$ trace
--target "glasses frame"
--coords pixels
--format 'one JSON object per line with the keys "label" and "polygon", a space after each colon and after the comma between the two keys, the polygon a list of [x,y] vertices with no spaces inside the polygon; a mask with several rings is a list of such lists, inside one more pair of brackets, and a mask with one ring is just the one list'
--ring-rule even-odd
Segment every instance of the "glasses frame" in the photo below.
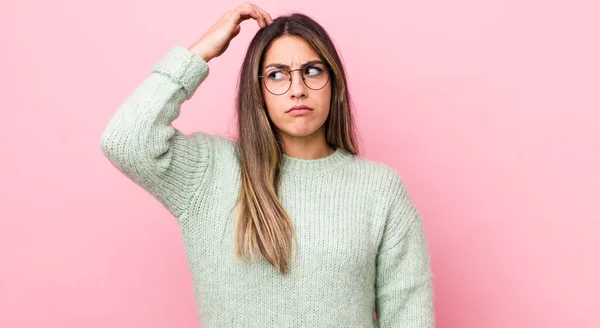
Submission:
{"label": "glasses frame", "polygon": [[270,90],[268,88],[264,79],[267,75],[259,75],[258,78],[263,81],[263,85],[264,85],[268,92],[274,95],[282,95],[288,92],[292,85],[293,81],[293,77],[292,72],[297,71],[302,71],[307,67],[312,66],[316,64],[323,64],[328,71],[327,81],[325,83],[322,87],[316,89],[312,88],[306,84],[306,80],[304,76],[303,71],[302,74],[302,79],[304,84],[310,89],[316,91],[323,89],[328,84],[331,79],[331,70],[332,70],[331,66],[322,61],[317,61],[299,68],[291,70],[281,67],[276,67],[266,72],[267,73],[275,69],[283,70],[289,73],[289,83],[290,81],[288,88],[284,92],[280,93],[274,93]]}

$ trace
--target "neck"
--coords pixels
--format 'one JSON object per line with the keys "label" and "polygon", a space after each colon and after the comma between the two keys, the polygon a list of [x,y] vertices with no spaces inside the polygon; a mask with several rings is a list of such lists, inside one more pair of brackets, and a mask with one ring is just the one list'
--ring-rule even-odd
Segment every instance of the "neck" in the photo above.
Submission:
{"label": "neck", "polygon": [[331,147],[326,143],[324,134],[320,133],[318,136],[317,133],[310,136],[304,137],[295,137],[282,133],[283,149],[283,153],[289,157],[293,158],[309,160],[317,159],[326,157],[334,153],[335,149]]}

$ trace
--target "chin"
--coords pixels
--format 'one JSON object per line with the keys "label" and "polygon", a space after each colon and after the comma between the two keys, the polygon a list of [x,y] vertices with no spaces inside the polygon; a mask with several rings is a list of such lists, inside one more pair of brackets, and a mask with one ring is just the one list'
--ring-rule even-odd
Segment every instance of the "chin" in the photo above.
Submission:
{"label": "chin", "polygon": [[292,137],[306,137],[311,135],[315,133],[317,131],[311,130],[312,131],[300,130],[284,130],[283,133]]}
{"label": "chin", "polygon": [[294,137],[306,137],[311,135],[317,132],[319,128],[302,128],[286,127],[288,128],[281,129],[279,130],[283,133],[289,136]]}

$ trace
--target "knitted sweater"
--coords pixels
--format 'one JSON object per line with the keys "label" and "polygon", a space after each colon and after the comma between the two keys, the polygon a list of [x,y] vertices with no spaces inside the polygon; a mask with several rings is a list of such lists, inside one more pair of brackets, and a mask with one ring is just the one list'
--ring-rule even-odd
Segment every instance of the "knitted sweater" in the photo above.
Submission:
{"label": "knitted sweater", "polygon": [[279,198],[292,220],[298,239],[298,253],[292,257],[289,274],[282,275],[263,258],[257,262],[236,260],[234,252],[235,203],[241,186],[240,169],[234,141],[215,135],[199,132],[184,134],[170,124],[179,116],[181,104],[191,97],[209,72],[208,64],[200,57],[183,46],[174,46],[152,68],[151,72],[114,113],[100,138],[103,153],[117,169],[160,201],[178,221],[192,277],[200,326],[210,328],[235,327],[395,327],[434,327],[432,283],[428,248],[420,215],[412,202],[400,176],[390,166],[346,153],[339,148],[327,157],[311,160],[283,156]]}

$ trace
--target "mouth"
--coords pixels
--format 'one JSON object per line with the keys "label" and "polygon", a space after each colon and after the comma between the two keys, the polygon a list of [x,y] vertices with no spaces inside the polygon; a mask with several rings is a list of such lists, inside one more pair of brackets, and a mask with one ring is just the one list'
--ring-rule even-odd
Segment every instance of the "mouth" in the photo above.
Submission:
{"label": "mouth", "polygon": [[288,113],[296,111],[313,111],[314,109],[308,106],[304,105],[298,105],[290,108],[285,112]]}

